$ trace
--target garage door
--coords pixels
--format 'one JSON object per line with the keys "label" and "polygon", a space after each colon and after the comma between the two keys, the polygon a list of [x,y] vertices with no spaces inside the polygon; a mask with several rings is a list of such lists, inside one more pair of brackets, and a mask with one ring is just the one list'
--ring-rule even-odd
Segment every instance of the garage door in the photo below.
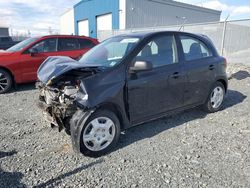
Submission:
{"label": "garage door", "polygon": [[82,20],[84,21],[79,21],[78,24],[78,35],[90,36],[89,35],[89,21],[87,20]]}
{"label": "garage door", "polygon": [[98,35],[99,31],[104,30],[112,30],[112,14],[110,13],[111,14],[100,15],[102,16],[97,16],[96,20],[97,26],[97,36],[100,36]]}

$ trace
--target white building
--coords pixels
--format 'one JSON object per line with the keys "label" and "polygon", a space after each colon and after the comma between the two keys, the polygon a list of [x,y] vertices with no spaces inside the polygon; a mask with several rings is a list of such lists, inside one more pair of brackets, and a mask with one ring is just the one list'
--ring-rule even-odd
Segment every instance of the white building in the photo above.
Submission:
{"label": "white building", "polygon": [[60,21],[60,34],[70,35],[74,35],[75,34],[74,19],[74,9],[71,9],[67,11],[62,15],[61,14]]}

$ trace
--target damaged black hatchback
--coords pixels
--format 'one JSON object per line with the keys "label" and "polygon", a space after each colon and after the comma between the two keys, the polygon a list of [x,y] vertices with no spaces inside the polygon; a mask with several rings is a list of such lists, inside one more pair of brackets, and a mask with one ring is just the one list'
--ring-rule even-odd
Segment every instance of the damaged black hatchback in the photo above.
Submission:
{"label": "damaged black hatchback", "polygon": [[160,32],[136,33],[118,36],[108,39],[95,47],[87,53],[78,61],[65,57],[50,57],[42,64],[38,71],[39,82],[37,86],[40,90],[39,107],[43,110],[44,118],[54,126],[58,126],[60,131],[64,129],[71,136],[74,149],[88,156],[100,156],[111,150],[118,140],[121,131],[135,125],[161,117],[171,113],[198,106],[202,106],[207,112],[216,112],[221,108],[227,88],[226,61],[223,57],[219,56],[210,39],[206,36],[180,32],[173,32],[166,31]]}

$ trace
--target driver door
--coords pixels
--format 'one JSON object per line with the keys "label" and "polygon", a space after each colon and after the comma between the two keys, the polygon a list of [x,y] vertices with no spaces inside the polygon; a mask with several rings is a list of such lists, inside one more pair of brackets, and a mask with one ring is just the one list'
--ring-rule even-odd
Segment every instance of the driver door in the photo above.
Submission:
{"label": "driver door", "polygon": [[181,107],[183,104],[183,91],[185,82],[185,78],[183,72],[181,64],[178,60],[177,47],[174,35],[168,34],[163,34],[165,35],[158,36],[154,38],[145,45],[141,51],[136,57],[134,61],[140,61],[151,62],[153,66],[153,70],[142,71],[133,73],[129,73],[127,82],[128,92],[129,113],[130,117],[132,123],[139,123],[146,120],[156,117],[160,116],[168,111]]}
{"label": "driver door", "polygon": [[[40,66],[47,57],[57,55],[57,38],[48,38],[50,39],[45,39],[40,41],[34,45],[28,50],[21,55],[21,59],[20,60],[22,64],[22,78],[23,82],[29,82],[36,81],[37,79],[37,71]],[[32,54],[28,51],[31,49],[34,51],[36,51],[36,53]]]}

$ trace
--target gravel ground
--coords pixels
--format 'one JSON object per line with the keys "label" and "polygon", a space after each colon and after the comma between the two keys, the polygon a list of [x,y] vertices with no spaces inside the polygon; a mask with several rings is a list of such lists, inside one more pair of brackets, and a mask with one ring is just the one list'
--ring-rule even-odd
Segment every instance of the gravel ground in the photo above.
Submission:
{"label": "gravel ground", "polygon": [[19,86],[19,90],[0,96],[0,187],[250,187],[250,119],[249,115],[250,105],[250,68],[239,65],[228,68],[231,76],[229,89],[223,108],[219,113],[207,114],[197,109],[191,110],[129,129],[122,136],[116,149],[108,155],[98,158],[88,158],[73,152],[70,138],[64,133],[59,133],[49,127],[42,119],[40,110],[36,107],[35,102],[38,93],[32,84]]}

